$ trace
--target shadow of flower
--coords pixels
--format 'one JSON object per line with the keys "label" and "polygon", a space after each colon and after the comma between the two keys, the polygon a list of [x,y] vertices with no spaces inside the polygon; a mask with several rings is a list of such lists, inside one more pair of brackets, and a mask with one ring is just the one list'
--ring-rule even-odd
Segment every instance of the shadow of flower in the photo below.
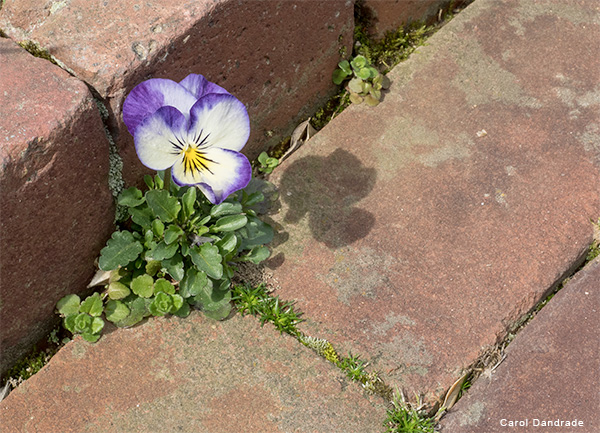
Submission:
{"label": "shadow of flower", "polygon": [[337,149],[327,157],[315,156],[307,156],[296,161],[286,168],[282,175],[280,183],[280,199],[289,205],[284,219],[286,223],[297,223],[308,214],[310,229],[315,239],[323,243],[330,248],[338,248],[352,243],[364,237],[369,233],[375,222],[374,216],[370,212],[353,206],[372,191],[376,178],[376,169],[362,166],[361,162],[352,154],[342,149]]}

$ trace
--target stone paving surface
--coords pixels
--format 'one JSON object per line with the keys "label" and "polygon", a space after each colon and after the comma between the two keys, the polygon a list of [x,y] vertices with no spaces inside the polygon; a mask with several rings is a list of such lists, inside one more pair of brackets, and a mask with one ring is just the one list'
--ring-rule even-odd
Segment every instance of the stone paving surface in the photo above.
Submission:
{"label": "stone paving surface", "polygon": [[48,61],[35,58],[9,39],[0,38],[0,267],[1,271],[0,312],[2,323],[0,330],[0,373],[4,373],[18,358],[22,356],[59,321],[54,312],[56,300],[85,286],[95,271],[91,265],[113,230],[114,209],[112,197],[107,189],[109,145],[92,96],[84,84]]}
{"label": "stone paving surface", "polygon": [[[563,277],[581,263],[592,237],[591,221],[600,217],[599,67],[600,20],[596,1],[477,0],[392,73],[392,88],[378,108],[350,107],[276,170],[273,179],[281,189],[282,211],[273,217],[280,229],[269,265],[280,285],[277,294],[303,310],[308,321],[300,327],[310,335],[327,339],[344,354],[349,351],[370,362],[388,384],[425,395],[428,403],[435,403],[468,366],[489,349]],[[225,322],[211,322],[196,314],[186,319],[152,319],[135,328],[109,333],[94,345],[75,340],[62,349],[43,370],[0,402],[1,432],[220,431],[381,432],[385,411],[383,404],[343,377],[340,371],[291,338],[259,326],[256,319],[235,317]]]}
{"label": "stone paving surface", "polygon": [[600,395],[598,391],[600,387],[600,259],[596,259],[581,271],[560,291],[553,298],[519,334],[506,350],[506,358],[489,377],[482,376],[441,422],[442,432],[478,433],[482,432],[491,433],[509,432],[520,433],[538,432],[553,433],[592,433],[600,431]]}
{"label": "stone paving surface", "polygon": [[196,312],[187,318],[153,319],[131,329],[121,329],[104,336],[95,344],[89,344],[80,339],[70,342],[40,372],[10,394],[0,405],[0,433],[20,432],[69,433],[96,432],[100,433],[159,432],[228,433],[237,432],[360,433],[381,431],[385,415],[383,400],[365,396],[360,386],[350,382],[339,370],[287,335],[281,335],[270,326],[260,327],[258,319],[238,316],[223,322],[211,321]]}
{"label": "stone paving surface", "polygon": [[391,71],[392,88],[378,107],[354,106],[347,109],[275,171],[273,180],[280,188],[282,211],[273,218],[280,224],[281,234],[269,264],[281,286],[277,293],[284,299],[294,299],[309,320],[304,325],[305,333],[330,340],[336,346],[368,359],[390,385],[425,395],[428,402],[437,401],[464,370],[507,333],[507,329],[533,308],[562,277],[580,263],[592,238],[592,221],[600,216],[599,54],[600,30],[597,1],[510,1],[479,0],[468,7],[406,61]]}

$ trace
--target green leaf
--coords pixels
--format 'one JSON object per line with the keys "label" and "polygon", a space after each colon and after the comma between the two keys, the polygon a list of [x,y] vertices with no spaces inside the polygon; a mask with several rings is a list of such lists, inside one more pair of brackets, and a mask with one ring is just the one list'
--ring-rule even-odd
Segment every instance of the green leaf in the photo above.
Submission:
{"label": "green leaf", "polygon": [[204,272],[195,269],[189,268],[185,273],[185,277],[181,280],[179,294],[185,298],[192,297],[198,295],[208,285],[210,281]]}
{"label": "green leaf", "polygon": [[190,187],[183,195],[181,200],[183,205],[183,215],[186,221],[194,212],[194,205],[196,201],[196,187]]}
{"label": "green leaf", "polygon": [[176,292],[174,287],[170,282],[163,278],[159,278],[154,284],[154,291],[155,293],[162,292],[172,295]]}
{"label": "green leaf", "polygon": [[168,273],[173,279],[177,281],[181,281],[184,277],[184,266],[183,259],[182,255],[177,253],[172,257],[168,259],[164,259],[161,263],[163,268],[165,268]]}
{"label": "green leaf", "polygon": [[348,74],[344,71],[341,69],[335,69],[333,72],[332,77],[333,84],[340,85],[349,74]]}
{"label": "green leaf", "polygon": [[157,260],[151,260],[146,263],[145,268],[146,273],[151,276],[155,276],[162,268],[162,264],[161,261]]}
{"label": "green leaf", "polygon": [[169,312],[172,314],[176,313],[184,304],[189,305],[184,300],[182,296],[176,294],[172,294],[171,297],[173,305],[172,306]]}
{"label": "green leaf", "polygon": [[149,309],[150,313],[154,316],[163,316],[169,312],[173,306],[173,302],[171,296],[163,292],[159,292],[153,300],[151,304],[149,305]]}
{"label": "green leaf", "polygon": [[352,70],[350,65],[348,61],[346,60],[344,60],[340,62],[339,61],[338,65],[341,70],[347,75],[351,75],[352,74]]}
{"label": "green leaf", "polygon": [[222,264],[222,258],[217,247],[209,243],[205,243],[199,247],[195,247],[190,250],[190,256],[195,266],[200,270],[205,272],[209,276],[216,279],[221,279],[223,271]]}
{"label": "green leaf", "polygon": [[146,205],[134,208],[129,208],[129,214],[131,215],[132,221],[140,226],[145,229],[150,229],[153,221],[155,217],[151,209]]}
{"label": "green leaf", "polygon": [[381,97],[381,91],[379,90],[371,89],[370,92],[369,92],[372,97],[378,101],[380,101]]}
{"label": "green leaf", "polygon": [[246,228],[246,234],[242,239],[240,247],[241,250],[249,250],[256,246],[268,244],[273,240],[274,234],[273,228],[268,224],[264,222],[257,217],[249,217],[249,221],[245,228]]}
{"label": "green leaf", "polygon": [[73,314],[69,315],[64,318],[63,323],[64,327],[69,331],[74,334],[78,332],[75,329],[75,321],[78,314],[77,312],[77,314]]}
{"label": "green leaf", "polygon": [[99,293],[95,293],[88,297],[81,303],[80,310],[83,313],[87,313],[92,316],[96,317],[101,315],[103,310],[103,303]]}
{"label": "green leaf", "polygon": [[380,103],[379,99],[377,99],[370,94],[366,96],[365,95],[364,101],[365,99],[366,104],[370,106],[376,106]]}
{"label": "green leaf", "polygon": [[154,181],[156,189],[162,189],[164,186],[164,181],[165,171],[160,169],[154,177]]}
{"label": "green leaf", "polygon": [[152,223],[152,230],[155,236],[159,237],[159,238],[163,235],[164,231],[164,223],[158,219],[155,219]]}
{"label": "green leaf", "polygon": [[356,69],[355,73],[357,77],[363,80],[368,80],[371,76],[371,74],[369,68],[362,68],[357,70]]}
{"label": "green leaf", "polygon": [[200,304],[203,311],[214,311],[220,309],[224,305],[230,303],[231,299],[231,290],[228,289],[222,290],[208,288],[202,291],[193,299]]}
{"label": "green leaf", "polygon": [[375,68],[371,66],[370,66],[366,69],[368,69],[370,74],[370,78],[375,78],[379,76],[379,71]]}
{"label": "green leaf", "polygon": [[142,244],[138,241],[136,241],[131,233],[127,231],[116,231],[108,241],[107,246],[102,249],[99,261],[99,268],[106,271],[115,269],[119,267],[124,267],[137,258],[143,250]]}
{"label": "green leaf", "polygon": [[98,334],[103,328],[105,324],[104,320],[100,317],[93,317],[91,325],[91,332],[94,334]]}
{"label": "green leaf", "polygon": [[232,309],[232,307],[231,303],[227,303],[215,310],[205,311],[204,312],[205,316],[206,316],[211,319],[216,320],[222,320],[228,317]]}
{"label": "green leaf", "polygon": [[387,76],[383,76],[383,78],[381,84],[381,85],[383,89],[387,89],[390,87],[391,83],[391,82]]}
{"label": "green leaf", "polygon": [[153,250],[148,252],[149,256],[154,260],[161,260],[168,259],[174,256],[177,251],[179,247],[179,243],[173,243],[169,245],[166,244],[165,241],[160,241]]}
{"label": "green leaf", "polygon": [[171,196],[169,192],[165,190],[151,190],[146,192],[146,200],[155,215],[164,222],[170,222],[176,219],[181,208],[181,205],[176,197]]}
{"label": "green leaf", "polygon": [[83,339],[89,342],[94,343],[98,341],[100,337],[100,334],[96,334],[88,332],[82,334]]}
{"label": "green leaf", "polygon": [[130,289],[126,285],[116,281],[110,283],[107,290],[108,297],[112,300],[122,299],[130,294]]}
{"label": "green leaf", "polygon": [[248,220],[247,216],[244,214],[239,215],[231,215],[222,217],[217,220],[215,224],[211,227],[211,231],[216,232],[226,232],[238,230],[246,225]]}
{"label": "green leaf", "polygon": [[92,316],[86,313],[80,313],[75,316],[74,323],[74,328],[77,333],[82,333],[90,330],[92,322]]}
{"label": "green leaf", "polygon": [[358,78],[354,78],[348,82],[348,89],[352,92],[357,93],[361,93],[363,90],[363,81]]}
{"label": "green leaf", "polygon": [[268,248],[264,246],[256,246],[251,250],[249,254],[243,256],[243,261],[249,261],[255,264],[258,264],[266,259],[270,256],[270,252]]}
{"label": "green leaf", "polygon": [[185,234],[185,233],[178,225],[172,224],[168,226],[168,227],[164,234],[164,240],[167,245],[172,243],[179,239],[179,238]]}
{"label": "green leaf", "polygon": [[215,218],[219,218],[228,215],[240,214],[242,211],[242,207],[241,203],[237,202],[223,202],[222,204],[216,205],[212,207],[210,213],[211,217]]}
{"label": "green leaf", "polygon": [[119,195],[117,200],[119,205],[130,207],[135,207],[143,203],[145,200],[141,191],[138,188],[132,187],[122,191]]}
{"label": "green leaf", "polygon": [[215,243],[215,244],[219,249],[222,254],[225,255],[234,251],[238,243],[238,240],[234,232],[229,232],[219,241]]}
{"label": "green leaf", "polygon": [[123,302],[115,300],[111,300],[106,303],[105,313],[106,319],[114,323],[119,322],[126,318],[130,314],[130,310]]}
{"label": "green leaf", "polygon": [[79,313],[80,309],[80,297],[74,294],[69,294],[59,300],[56,306],[58,311],[61,315],[66,316],[75,315]]}
{"label": "green leaf", "polygon": [[147,314],[146,299],[136,297],[135,299],[126,305],[130,311],[129,315],[120,321],[114,322],[116,326],[121,327],[127,327],[132,326],[137,323],[141,321]]}
{"label": "green leaf", "polygon": [[262,202],[265,200],[264,194],[262,192],[258,191],[248,195],[248,199],[244,202],[244,206],[249,207]]}
{"label": "green leaf", "polygon": [[[226,291],[230,288],[231,284],[230,276],[229,278],[223,279],[218,282],[212,281],[213,289],[213,290],[218,292],[222,291]],[[232,268],[229,268],[230,271],[232,271]]]}
{"label": "green leaf", "polygon": [[359,104],[363,102],[364,98],[356,93],[351,93],[349,98],[351,102],[355,104]]}
{"label": "green leaf", "polygon": [[143,179],[149,189],[154,189],[154,181],[151,175],[144,175]]}
{"label": "green leaf", "polygon": [[190,314],[191,310],[189,304],[186,302],[184,302],[181,308],[177,310],[177,311],[173,313],[175,316],[182,317],[182,318],[186,317]]}
{"label": "green leaf", "polygon": [[357,56],[351,61],[351,65],[354,70],[361,69],[365,67],[368,63],[368,61],[365,56],[359,55],[358,56]]}
{"label": "green leaf", "polygon": [[258,161],[261,165],[265,165],[268,158],[268,153],[263,151],[263,152],[260,153],[257,159]]}
{"label": "green leaf", "polygon": [[143,298],[149,298],[152,296],[154,288],[153,286],[154,280],[150,275],[144,274],[133,279],[131,283],[130,287],[133,293]]}

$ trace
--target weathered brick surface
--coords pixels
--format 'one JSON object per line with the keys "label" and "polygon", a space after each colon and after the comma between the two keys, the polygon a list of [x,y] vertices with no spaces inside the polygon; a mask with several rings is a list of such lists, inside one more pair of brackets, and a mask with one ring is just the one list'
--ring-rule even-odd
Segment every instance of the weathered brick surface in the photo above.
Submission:
{"label": "weathered brick surface", "polygon": [[274,172],[273,179],[281,188],[282,210],[276,218],[282,230],[270,264],[281,287],[278,293],[283,299],[295,299],[310,320],[304,325],[309,334],[322,337],[372,361],[390,384],[427,395],[428,402],[440,396],[478,356],[506,333],[507,328],[533,307],[562,276],[579,263],[592,239],[592,221],[600,216],[600,149],[598,145],[600,36],[596,1],[569,2],[499,1],[479,0],[465,9],[412,56],[391,72],[392,88],[378,107],[355,106],[347,109]]}
{"label": "weathered brick surface", "polygon": [[[253,158],[268,144],[275,144],[280,135],[290,132],[296,122],[305,119],[334,89],[331,74],[340,58],[338,51],[344,46],[351,50],[353,26],[353,1],[335,0],[327,2],[275,0],[260,1],[246,0],[151,2],[132,3],[128,0],[115,0],[104,2],[91,2],[84,0],[61,2],[30,0],[6,0],[0,16],[0,26],[9,36],[18,40],[34,40],[73,71],[75,75],[93,86],[103,98],[107,98],[118,123],[119,145],[124,154],[126,178],[131,181],[139,179],[140,166],[135,155],[132,140],[120,119],[122,103],[127,93],[142,80],[152,77],[168,78],[179,81],[190,73],[199,73],[229,90],[248,106],[252,127],[250,142],[244,151]],[[267,131],[274,131],[270,142]]]}
{"label": "weathered brick surface", "polygon": [[430,24],[437,21],[441,17],[440,13],[446,12],[449,7],[456,7],[468,2],[466,1],[434,0],[365,0],[360,3],[362,8],[362,14],[368,23],[367,32],[372,36],[376,38],[382,38],[386,32],[395,30],[402,26],[405,26],[413,22],[424,22]]}
{"label": "weathered brick surface", "polygon": [[582,270],[563,288],[517,336],[507,349],[505,361],[489,376],[480,377],[466,395],[441,422],[442,432],[480,433],[498,433],[508,431],[518,433],[540,432],[557,433],[600,432],[600,416],[597,411],[600,406],[600,339],[600,260],[598,259]]}
{"label": "weathered brick surface", "polygon": [[165,432],[224,433],[237,432],[360,433],[381,431],[385,415],[385,404],[376,398],[364,396],[360,386],[349,382],[339,370],[287,335],[281,335],[268,325],[261,329],[258,319],[237,317],[221,322],[211,321],[195,311],[189,318],[157,318],[130,329],[120,329],[103,337],[94,345],[78,339],[65,346],[39,373],[9,395],[0,405],[0,431],[8,433],[19,432],[75,433],[84,432],[114,433],[137,432]]}
{"label": "weathered brick surface", "polygon": [[93,262],[110,233],[114,211],[108,188],[108,145],[97,108],[85,85],[48,61],[35,58],[8,39],[0,38],[0,156],[2,163],[0,174],[0,330],[1,372],[48,332],[57,319],[53,312],[56,301],[66,294],[82,290],[95,271]]}

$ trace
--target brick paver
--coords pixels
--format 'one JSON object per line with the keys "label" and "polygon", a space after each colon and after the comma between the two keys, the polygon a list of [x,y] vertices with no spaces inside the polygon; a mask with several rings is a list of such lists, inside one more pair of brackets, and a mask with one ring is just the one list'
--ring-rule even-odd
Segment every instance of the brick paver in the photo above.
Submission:
{"label": "brick paver", "polygon": [[79,339],[66,345],[40,372],[14,391],[0,405],[0,432],[91,433],[167,432],[220,433],[243,432],[360,433],[381,431],[386,408],[380,399],[365,397],[359,385],[350,382],[338,369],[287,335],[281,335],[268,325],[261,329],[258,319],[236,317],[223,322],[214,322],[196,312],[187,318],[157,318],[130,329],[120,329],[105,336],[94,345]]}
{"label": "brick paver", "polygon": [[95,101],[84,84],[48,61],[35,58],[9,39],[0,38],[0,197],[0,316],[3,322],[0,328],[1,374],[50,332],[58,320],[54,312],[56,301],[65,295],[85,288],[94,272],[93,262],[112,231],[114,214],[113,201],[108,189],[108,162],[109,146]]}
{"label": "brick paver", "polygon": [[600,259],[582,269],[561,291],[559,291],[552,299],[523,330],[508,347],[505,359],[491,375],[480,377],[466,395],[441,422],[442,432],[481,433],[498,433],[502,432],[521,433],[591,433],[600,431],[600,393],[600,338]]}
{"label": "brick paver", "polygon": [[505,1],[477,0],[430,39],[427,44],[389,74],[393,87],[378,107],[354,106],[344,111],[276,171],[273,180],[281,188],[282,211],[275,217],[282,230],[270,265],[282,288],[277,293],[285,299],[296,299],[309,320],[304,328],[309,334],[329,339],[340,347],[369,359],[390,384],[426,395],[430,402],[440,397],[471,363],[506,334],[507,329],[546,295],[553,285],[580,263],[592,238],[592,221],[600,215],[600,149],[598,145],[600,36],[596,1],[565,2]]}

